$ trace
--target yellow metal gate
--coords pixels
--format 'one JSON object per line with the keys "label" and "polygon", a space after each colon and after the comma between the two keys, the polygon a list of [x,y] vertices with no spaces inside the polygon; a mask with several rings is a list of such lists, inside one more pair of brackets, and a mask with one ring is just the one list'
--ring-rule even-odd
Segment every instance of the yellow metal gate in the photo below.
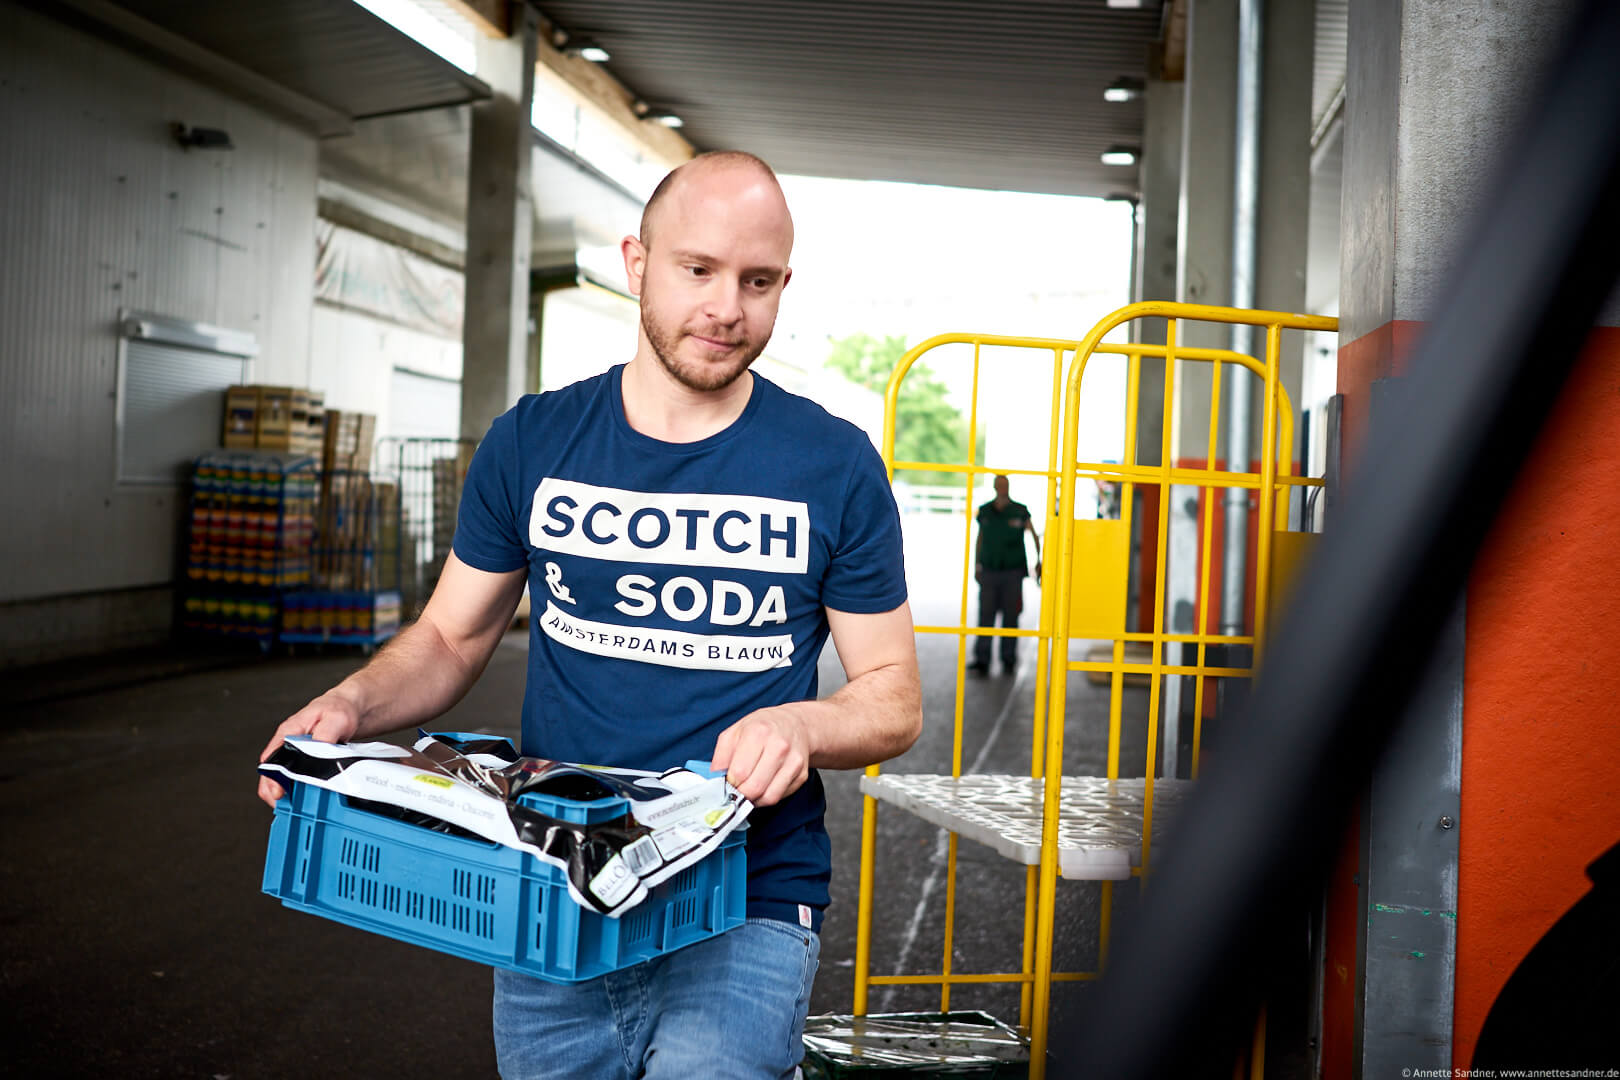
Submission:
{"label": "yellow metal gate", "polygon": [[[918,625],[918,633],[956,635],[958,645],[951,776],[884,774],[874,765],[862,780],[864,811],[853,1011],[865,1014],[871,985],[938,984],[941,1012],[950,1010],[952,986],[992,983],[1021,984],[1020,1025],[1031,1037],[1031,1077],[1044,1076],[1052,982],[1096,979],[1107,964],[1114,882],[1137,878],[1144,888],[1151,869],[1155,811],[1191,782],[1155,777],[1162,689],[1169,678],[1192,680],[1192,778],[1197,776],[1208,687],[1213,679],[1251,678],[1277,593],[1308,547],[1308,534],[1286,530],[1291,493],[1322,482],[1293,475],[1294,412],[1279,379],[1279,347],[1283,330],[1337,331],[1336,319],[1149,301],[1111,313],[1079,341],[954,333],[931,338],[908,351],[892,375],[885,399],[884,456],[892,480],[896,469],[965,475],[968,512],[964,524],[960,619],[956,625]],[[971,819],[993,829],[1000,821],[962,777],[966,640],[979,635],[1034,637],[1037,649],[1030,768],[1026,777],[993,777],[1003,806],[1011,790],[1039,820],[1039,854],[1026,868],[1021,966],[1012,972],[953,972],[958,821]],[[870,967],[878,801],[889,801],[951,830],[948,843],[943,958],[937,974],[872,974]],[[969,623],[966,585],[973,568],[972,501],[976,478],[988,473],[1045,478],[1045,573],[1037,627],[983,630]],[[981,349],[1016,349],[1042,360],[1036,376],[998,374],[1001,378],[1041,378],[1050,364],[1052,403],[1045,468],[975,464],[975,437],[979,425]],[[894,460],[896,409],[901,383],[918,359],[941,346],[966,344],[973,348],[969,434],[962,461],[932,463]],[[1252,634],[1221,634],[1208,624],[1216,494],[1232,487],[1252,490],[1258,505],[1251,576]],[[1118,463],[1077,461],[1081,393],[1089,359],[1101,353],[1126,358],[1125,443]],[[1165,608],[1171,486],[1198,488],[1202,501],[1194,633],[1169,633]],[[1107,764],[1104,777],[1061,776],[1069,672],[1085,672],[1110,686]],[[1063,877],[1102,881],[1097,970],[1055,973],[1052,966],[1056,881]],[[1223,367],[1234,362],[1253,372],[1263,384],[1259,462],[1216,467]],[[1126,613],[1134,492],[1157,490],[1157,534],[1153,541],[1154,609],[1149,629],[1130,631]],[[1173,423],[1179,364],[1209,365],[1211,369],[1207,455],[1199,467],[1178,465],[1174,456]],[[1128,677],[1148,680],[1147,759],[1134,778],[1121,779],[1122,694]],[[1137,418],[1143,358],[1163,359],[1162,435],[1157,464],[1138,464]],[[1252,325],[1264,330],[1264,357],[1179,344],[1185,322]],[[1075,486],[1086,479],[1120,484],[1119,519],[1077,520]],[[1065,830],[1088,826],[1094,813],[1133,824],[1129,842],[1067,844]],[[1166,345],[1104,342],[1115,328],[1145,317],[1167,319]],[[1216,660],[1211,649],[1247,645],[1254,660]],[[1086,659],[1071,658],[1071,641],[1101,641]],[[1167,660],[1171,645],[1192,652],[1195,662]]]}

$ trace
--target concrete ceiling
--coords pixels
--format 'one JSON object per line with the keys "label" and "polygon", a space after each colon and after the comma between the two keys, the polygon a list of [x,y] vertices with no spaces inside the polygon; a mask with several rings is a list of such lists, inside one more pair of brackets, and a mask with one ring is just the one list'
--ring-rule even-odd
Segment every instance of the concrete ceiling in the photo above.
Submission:
{"label": "concrete ceiling", "polygon": [[[321,141],[320,175],[385,198],[411,211],[458,230],[463,226],[467,195],[468,154],[471,120],[469,106],[376,118],[355,124],[351,134]],[[638,227],[642,200],[536,132],[531,176],[535,213],[532,258],[535,268],[571,263],[579,247],[612,244]]]}
{"label": "concrete ceiling", "polygon": [[785,173],[1082,195],[1136,191],[1137,168],[1102,165],[1098,157],[1110,146],[1141,144],[1141,102],[1105,103],[1102,91],[1120,76],[1144,77],[1162,26],[1161,0],[1143,0],[1141,9],[1108,8],[1105,0],[805,0],[740,6],[733,0],[539,0],[541,14],[575,39],[587,38],[611,52],[606,69],[652,107],[674,110],[686,123],[680,132],[699,149],[743,148],[759,154]]}
{"label": "concrete ceiling", "polygon": [[44,9],[122,41],[261,103],[307,118],[321,135],[345,134],[357,119],[457,105],[490,97],[490,88],[350,0],[275,0],[269,3],[225,3],[209,0],[56,0]]}

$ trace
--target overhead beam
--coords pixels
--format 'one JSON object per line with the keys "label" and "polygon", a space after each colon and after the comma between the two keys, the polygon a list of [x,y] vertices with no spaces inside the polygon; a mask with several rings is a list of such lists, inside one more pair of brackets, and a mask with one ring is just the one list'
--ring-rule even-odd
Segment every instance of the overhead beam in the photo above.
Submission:
{"label": "overhead beam", "polygon": [[694,147],[673,130],[653,120],[644,119],[634,106],[638,97],[598,64],[564,53],[554,43],[558,28],[542,16],[537,51],[538,61],[566,81],[585,98],[599,108],[633,138],[663,160],[675,163],[686,161],[696,154]]}
{"label": "overhead beam", "polygon": [[329,104],[308,97],[198,45],[107,0],[58,0],[54,3],[36,5],[48,13],[62,17],[183,70],[215,86],[310,126],[319,137],[347,134],[354,129],[351,115]]}
{"label": "overhead beam", "polygon": [[444,0],[447,4],[465,17],[484,35],[494,38],[502,38],[510,36],[512,28],[512,0]]}
{"label": "overhead beam", "polygon": [[1165,8],[1162,36],[1162,47],[1159,54],[1159,71],[1157,77],[1165,81],[1181,81],[1185,78],[1187,35],[1188,0],[1172,0]]}
{"label": "overhead beam", "polygon": [[426,237],[350,205],[327,197],[319,197],[317,201],[317,215],[340,226],[365,234],[389,244],[411,252],[440,265],[460,272],[465,270],[465,253],[433,239]]}

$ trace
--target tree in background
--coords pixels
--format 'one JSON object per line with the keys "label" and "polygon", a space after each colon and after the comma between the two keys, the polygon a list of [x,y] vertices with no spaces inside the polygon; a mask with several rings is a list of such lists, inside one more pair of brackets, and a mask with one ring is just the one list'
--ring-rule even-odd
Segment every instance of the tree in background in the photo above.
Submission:
{"label": "tree in background", "polygon": [[[968,420],[947,399],[947,386],[920,361],[912,365],[901,385],[896,411],[895,460],[950,463],[961,463],[968,430]],[[855,383],[882,394],[907,347],[904,337],[887,336],[880,340],[862,332],[834,340],[826,364]],[[899,469],[895,478],[921,485],[947,485],[961,481],[956,475]],[[975,440],[974,464],[983,464],[984,436],[982,429]]]}

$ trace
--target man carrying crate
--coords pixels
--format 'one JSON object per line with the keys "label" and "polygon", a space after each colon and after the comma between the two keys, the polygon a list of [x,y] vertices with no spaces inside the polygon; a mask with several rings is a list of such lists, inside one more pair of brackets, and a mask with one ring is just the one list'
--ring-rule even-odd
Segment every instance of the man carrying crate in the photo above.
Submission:
{"label": "man carrying crate", "polygon": [[[504,1077],[792,1077],[815,970],[831,865],[819,768],[858,768],[902,754],[921,733],[920,690],[896,509],[881,461],[862,432],[748,370],[768,342],[789,270],[793,224],[775,174],[757,157],[730,152],[702,155],[671,173],[648,200],[639,235],[621,241],[630,288],[642,301],[638,347],[629,363],[556,392],[526,397],[492,424],[468,472],[452,553],[422,617],[364,668],[281,724],[263,756],[292,733],[348,742],[426,723],[455,704],[479,676],[507,625],[526,581],[535,600],[521,752],[557,760],[657,769],[707,757],[756,805],[748,835],[748,922],[736,930],[601,978],[565,986],[495,969],[494,1033]],[[830,632],[849,682],[817,702],[816,660]],[[261,778],[260,796],[273,805],[282,789]]]}

